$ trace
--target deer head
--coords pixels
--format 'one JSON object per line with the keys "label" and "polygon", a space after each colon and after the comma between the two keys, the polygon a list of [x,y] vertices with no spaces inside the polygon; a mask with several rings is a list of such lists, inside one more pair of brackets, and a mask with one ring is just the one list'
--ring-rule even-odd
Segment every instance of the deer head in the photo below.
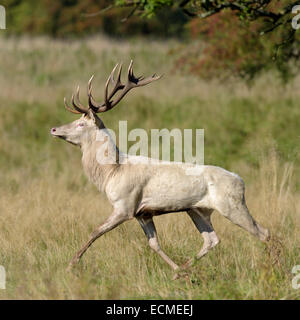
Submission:
{"label": "deer head", "polygon": [[[86,107],[81,104],[79,97],[79,88],[78,86],[75,96],[73,93],[71,101],[73,108],[68,105],[64,97],[64,103],[67,110],[73,113],[82,115],[80,118],[66,125],[52,128],[51,131],[52,136],[61,138],[75,145],[82,146],[83,143],[90,141],[96,134],[97,130],[105,128],[104,124],[97,115],[97,113],[106,112],[116,106],[131,89],[147,85],[148,84],[161,78],[161,76],[153,75],[149,77],[145,78],[143,76],[135,77],[133,73],[133,61],[131,61],[128,69],[126,85],[121,82],[122,63],[119,68],[115,79],[115,73],[119,63],[113,69],[105,84],[104,97],[104,102],[98,103],[95,101],[92,95],[92,81],[94,76],[91,77],[88,83],[88,88],[87,92],[88,98],[88,106]],[[109,94],[109,83],[112,83],[113,88]],[[115,96],[119,91],[119,96]]]}

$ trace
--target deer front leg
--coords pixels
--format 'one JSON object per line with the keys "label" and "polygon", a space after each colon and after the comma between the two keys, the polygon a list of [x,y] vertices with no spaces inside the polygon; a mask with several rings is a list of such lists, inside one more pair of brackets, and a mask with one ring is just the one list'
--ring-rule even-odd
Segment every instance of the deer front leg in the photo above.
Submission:
{"label": "deer front leg", "polygon": [[154,219],[150,216],[144,217],[146,216],[141,216],[143,217],[136,217],[142,228],[147,236],[150,248],[160,255],[162,258],[174,271],[179,269],[179,266],[170,259],[161,249],[159,245],[155,226],[153,220]]}
{"label": "deer front leg", "polygon": [[113,214],[91,234],[89,241],[76,253],[70,262],[68,267],[67,270],[70,271],[70,270],[74,264],[78,263],[81,257],[92,244],[93,242],[107,232],[110,231],[119,225],[127,220],[128,220],[128,216],[117,212],[113,212]]}

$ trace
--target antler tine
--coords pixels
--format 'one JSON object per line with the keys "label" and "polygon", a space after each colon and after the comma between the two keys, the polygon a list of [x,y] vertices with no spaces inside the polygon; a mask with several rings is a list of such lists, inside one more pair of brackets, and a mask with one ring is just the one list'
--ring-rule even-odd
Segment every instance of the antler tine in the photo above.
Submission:
{"label": "antler tine", "polygon": [[121,77],[122,67],[123,63],[121,63],[119,69],[117,77],[117,84],[118,82],[121,86]]}
{"label": "antler tine", "polygon": [[128,80],[130,81],[133,76],[134,78],[133,73],[133,60],[131,60],[128,68]]}
{"label": "antler tine", "polygon": [[[109,106],[110,105],[110,101],[112,98],[116,93],[118,91],[124,88],[124,86],[121,82],[122,62],[120,65],[119,70],[117,76],[117,80],[114,79],[114,75],[115,71],[119,64],[118,62],[113,69],[106,83],[105,88],[105,105]],[[109,81],[110,82],[115,85],[114,86],[114,87],[109,95],[110,96],[107,96],[108,92]]]}
{"label": "antler tine", "polygon": [[111,83],[114,84],[115,82],[114,75],[115,71],[118,66],[119,63],[117,63],[113,69],[111,73],[109,78],[110,78]]}
{"label": "antler tine", "polygon": [[76,110],[80,113],[85,113],[85,115],[88,111],[86,109],[82,109],[78,106],[76,105],[75,100],[75,96],[73,93],[71,100],[73,106],[75,110]]}
{"label": "antler tine", "polygon": [[139,81],[138,82],[137,87],[144,86],[154,81],[158,80],[164,76],[162,75],[158,76],[155,74],[152,75],[152,76],[145,78],[144,78]]}
{"label": "antler tine", "polygon": [[133,69],[133,60],[131,60],[131,61],[128,68],[128,75],[127,73],[128,80],[124,87],[124,90],[123,90],[118,98],[110,104],[110,109],[112,108],[121,101],[121,100],[131,89],[139,87],[144,86],[154,81],[158,80],[163,76],[156,76],[156,74],[153,74],[152,76],[145,78],[143,76],[137,77],[134,76]]}
{"label": "antler tine", "polygon": [[98,112],[98,109],[101,107],[97,105],[97,104],[93,98],[91,90],[92,90],[92,83],[94,76],[95,75],[92,75],[88,83],[87,91],[88,97],[88,102],[89,106],[94,112]]}
{"label": "antler tine", "polygon": [[[75,114],[86,114],[88,113],[88,109],[87,109],[81,104],[79,96],[80,89],[78,85],[76,92],[76,99],[77,101],[75,103],[75,96],[73,93],[71,100],[73,107],[72,109],[67,103],[66,98],[64,98],[64,104],[66,109],[71,112]],[[79,104],[78,106],[76,105]]]}
{"label": "antler tine", "polygon": [[128,79],[130,83],[129,87],[130,86],[134,87],[138,87],[146,85],[154,81],[158,80],[163,76],[157,76],[155,73],[151,76],[146,78],[143,76],[135,77],[133,71],[133,60],[131,60],[128,70]]}
{"label": "antler tine", "polygon": [[[88,95],[89,105],[92,109],[93,111],[98,112],[104,112],[110,109],[111,101],[112,97],[116,94],[116,92],[124,88],[124,86],[121,82],[121,77],[122,65],[121,63],[117,74],[116,80],[114,79],[114,75],[117,68],[119,64],[116,64],[107,80],[105,85],[104,96],[104,103],[97,103],[94,99],[92,95],[92,82],[93,78],[92,76],[88,84]],[[110,94],[108,93],[109,85],[110,82],[114,84],[114,86]]]}
{"label": "antler tine", "polygon": [[70,107],[68,105],[65,96],[64,98],[64,104],[66,109],[71,112],[75,114],[79,114],[82,113],[78,111],[73,109]]}
{"label": "antler tine", "polygon": [[92,95],[92,91],[91,93],[92,87],[92,81],[94,77],[94,74],[90,79],[88,83],[88,102],[89,106],[95,113],[99,112],[103,112],[106,111],[106,107],[105,103],[99,104],[95,101]]}
{"label": "antler tine", "polygon": [[94,76],[95,75],[92,75],[88,82],[87,91],[89,96],[90,93],[91,94],[92,83]]}
{"label": "antler tine", "polygon": [[109,84],[111,81],[114,85],[114,81],[115,82],[113,77],[114,75],[114,73],[118,65],[118,63],[117,63],[110,74],[106,82],[105,87],[104,96],[105,102],[104,102],[106,106],[109,106],[110,104],[110,100],[112,95],[110,94],[108,98],[108,90]]}
{"label": "antler tine", "polygon": [[80,99],[80,95],[79,97],[80,93],[80,88],[78,85],[76,93],[76,98],[78,105],[79,103],[79,108],[86,113],[88,113],[88,110],[81,104]]}
{"label": "antler tine", "polygon": [[117,92],[118,91],[124,88],[124,86],[121,81],[122,64],[121,62],[117,76],[117,80],[115,82],[114,78],[114,74],[116,67],[117,69],[118,64],[115,66],[111,75],[111,81],[114,85],[114,87],[110,94],[108,98],[108,100],[109,102],[112,98]]}
{"label": "antler tine", "polygon": [[108,96],[108,92],[109,82],[110,82],[112,77],[112,73],[111,73],[107,80],[105,85],[104,98],[104,102],[107,107],[108,105],[109,107],[110,103]]}

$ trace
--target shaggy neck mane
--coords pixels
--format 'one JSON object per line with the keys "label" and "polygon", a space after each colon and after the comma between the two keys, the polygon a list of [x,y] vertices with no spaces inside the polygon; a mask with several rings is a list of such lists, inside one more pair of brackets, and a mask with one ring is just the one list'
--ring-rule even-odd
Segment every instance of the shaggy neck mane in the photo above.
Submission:
{"label": "shaggy neck mane", "polygon": [[119,150],[109,133],[107,129],[103,125],[103,127],[95,129],[94,131],[87,135],[85,139],[84,138],[81,145],[82,155],[82,162],[84,170],[90,181],[94,183],[100,191],[104,191],[107,183],[110,177],[119,167]]}

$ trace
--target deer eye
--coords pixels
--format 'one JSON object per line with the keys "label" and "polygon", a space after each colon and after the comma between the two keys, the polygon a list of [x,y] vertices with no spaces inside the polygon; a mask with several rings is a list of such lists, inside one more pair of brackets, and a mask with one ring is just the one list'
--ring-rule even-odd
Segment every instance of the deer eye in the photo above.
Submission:
{"label": "deer eye", "polygon": [[78,126],[83,127],[85,124],[82,122],[78,124]]}

